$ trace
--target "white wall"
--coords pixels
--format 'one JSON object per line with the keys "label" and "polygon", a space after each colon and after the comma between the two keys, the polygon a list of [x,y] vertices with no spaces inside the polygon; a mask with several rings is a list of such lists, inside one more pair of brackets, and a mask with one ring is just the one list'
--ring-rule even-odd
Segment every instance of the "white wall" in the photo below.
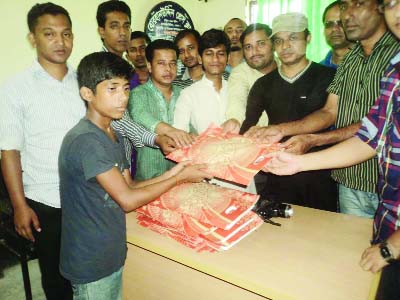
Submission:
{"label": "white wall", "polygon": [[[35,52],[30,46],[26,38],[28,31],[26,20],[27,13],[32,6],[37,3],[47,2],[49,0],[11,0],[11,1],[0,1],[0,9],[3,13],[0,23],[0,34],[2,41],[0,51],[0,84],[8,77],[16,73],[30,65],[35,56]],[[97,33],[97,27],[95,16],[98,4],[103,0],[53,0],[53,2],[62,6],[68,10],[71,16],[73,24],[74,40],[74,49],[69,61],[75,68],[84,55],[101,49],[101,43]],[[207,4],[203,1],[193,0],[176,0],[175,2],[184,7],[190,15],[197,30],[201,32],[213,27],[215,28],[222,27],[231,17],[238,17],[244,19],[245,15],[245,0],[208,0]],[[132,9],[132,30],[143,30],[146,17],[151,8],[161,1],[149,0],[124,0]]]}

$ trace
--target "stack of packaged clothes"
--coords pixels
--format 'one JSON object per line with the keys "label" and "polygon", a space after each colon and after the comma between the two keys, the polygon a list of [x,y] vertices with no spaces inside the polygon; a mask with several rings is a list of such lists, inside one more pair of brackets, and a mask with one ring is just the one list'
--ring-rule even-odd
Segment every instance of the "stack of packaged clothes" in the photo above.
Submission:
{"label": "stack of packaged clothes", "polygon": [[[205,183],[184,183],[173,188],[150,203],[137,209],[137,216],[138,224],[169,237],[194,250],[214,252],[228,249],[262,225],[263,221],[252,209],[258,200],[258,195],[223,187],[203,182]],[[276,145],[271,146],[261,145],[251,139],[235,134],[223,134],[221,129],[212,124],[196,141],[191,147],[178,149],[166,157],[175,161],[190,160],[194,163],[207,163],[209,173],[221,179],[245,185],[249,184],[253,177],[268,161],[266,154],[280,148]]]}
{"label": "stack of packaged clothes", "polygon": [[168,236],[185,245],[197,251],[206,251],[227,250],[241,239],[260,226],[264,222],[251,210],[260,196],[252,194],[220,187],[206,183],[186,183],[177,186],[150,203],[137,209],[137,215],[138,223],[161,234]]}

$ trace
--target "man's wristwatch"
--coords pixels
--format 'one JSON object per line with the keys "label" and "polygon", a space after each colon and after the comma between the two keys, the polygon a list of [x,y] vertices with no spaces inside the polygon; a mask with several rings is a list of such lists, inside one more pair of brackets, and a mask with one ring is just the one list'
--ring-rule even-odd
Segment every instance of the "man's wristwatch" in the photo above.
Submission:
{"label": "man's wristwatch", "polygon": [[391,263],[395,262],[396,260],[393,255],[386,241],[381,243],[380,242],[379,249],[380,247],[380,252],[381,256],[385,259],[386,262]]}

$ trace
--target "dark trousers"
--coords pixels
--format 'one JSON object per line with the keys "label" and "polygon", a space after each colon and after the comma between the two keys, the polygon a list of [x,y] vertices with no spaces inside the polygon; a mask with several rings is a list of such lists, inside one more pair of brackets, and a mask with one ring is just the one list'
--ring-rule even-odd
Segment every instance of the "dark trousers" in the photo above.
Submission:
{"label": "dark trousers", "polygon": [[312,208],[336,212],[338,211],[338,196],[337,185],[330,176],[330,170],[319,170],[317,171],[309,171],[287,176],[280,176],[269,173],[265,173],[259,176],[256,180],[257,191],[261,196],[261,198],[271,200],[293,204]]}
{"label": "dark trousers", "polygon": [[27,199],[27,203],[36,213],[40,222],[41,232],[37,232],[33,229],[35,240],[35,246],[38,257],[40,270],[42,277],[42,286],[47,300],[72,299],[72,290],[70,282],[61,276],[59,269],[61,233],[61,209],[55,208]]}
{"label": "dark trousers", "polygon": [[379,285],[377,293],[376,300],[400,300],[400,260],[387,266],[383,268]]}

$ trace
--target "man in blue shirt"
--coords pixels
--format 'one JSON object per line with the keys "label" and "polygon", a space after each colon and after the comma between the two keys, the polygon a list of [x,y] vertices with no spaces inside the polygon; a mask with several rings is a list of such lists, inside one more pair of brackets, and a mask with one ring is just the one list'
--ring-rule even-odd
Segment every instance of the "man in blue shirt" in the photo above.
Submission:
{"label": "man in blue shirt", "polygon": [[331,49],[326,56],[320,63],[326,66],[331,67],[336,69],[338,64],[339,64],[350,49],[352,45],[352,43],[346,39],[346,38],[340,17],[339,1],[334,1],[325,8],[322,19],[324,27],[324,33],[327,44],[331,47]]}

